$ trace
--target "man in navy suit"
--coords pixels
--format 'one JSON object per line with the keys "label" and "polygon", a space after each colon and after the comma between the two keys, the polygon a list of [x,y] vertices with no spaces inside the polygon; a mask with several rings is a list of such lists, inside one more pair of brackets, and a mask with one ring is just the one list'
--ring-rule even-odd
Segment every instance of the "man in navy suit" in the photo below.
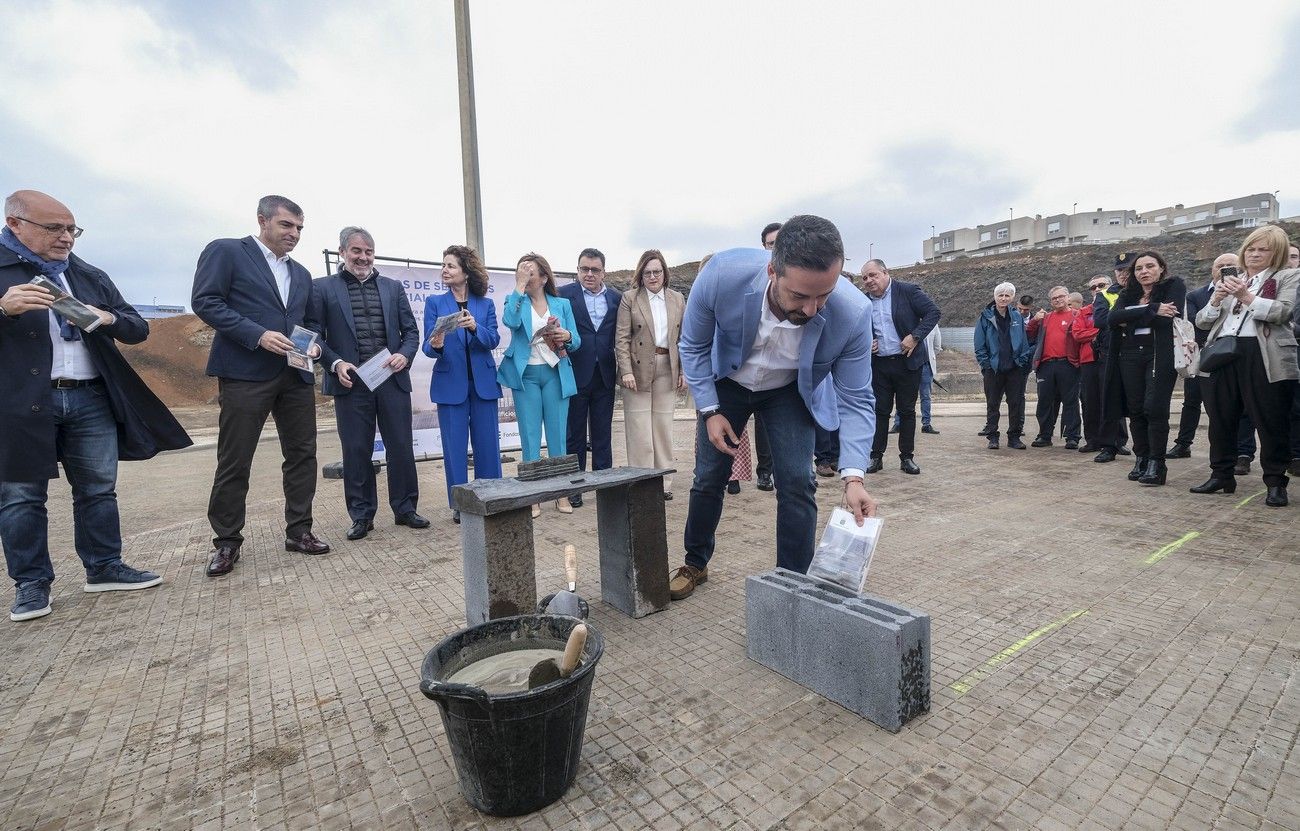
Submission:
{"label": "man in navy suit", "polygon": [[327,553],[330,547],[312,533],[312,503],[316,486],[316,423],[313,373],[290,366],[287,355],[295,349],[290,337],[295,326],[304,324],[311,293],[311,278],[307,269],[289,257],[303,229],[303,211],[288,198],[273,195],[261,198],[257,207],[258,237],[214,240],[199,256],[190,304],[198,317],[215,329],[206,374],[218,377],[220,406],[217,463],[207,514],[214,532],[214,552],[207,569],[209,577],[230,573],[240,555],[251,464],[267,415],[274,416],[282,452],[287,551],[316,555]]}
{"label": "man in navy suit", "polygon": [[883,467],[883,454],[887,446],[891,411],[896,404],[899,417],[899,444],[900,468],[905,474],[920,474],[920,469],[914,460],[916,421],[915,409],[922,376],[922,365],[928,361],[928,354],[921,344],[938,323],[941,313],[936,304],[916,285],[893,280],[883,262],[872,258],[864,264],[861,274],[872,302],[873,355],[872,374],[876,410],[875,431],[868,474],[880,472]]}
{"label": "man in navy suit", "polygon": [[[419,345],[420,334],[402,284],[380,274],[374,269],[375,245],[372,235],[361,227],[349,226],[340,231],[340,271],[313,282],[307,327],[320,334],[322,359],[325,370],[321,392],[334,398],[337,428],[343,453],[344,495],[352,525],[346,536],[350,540],[362,539],[372,528],[377,506],[376,476],[372,462],[376,424],[383,441],[387,470],[388,497],[397,525],[426,529],[431,523],[417,513],[418,487],[412,439],[411,385],[409,367]],[[357,367],[386,350],[391,354],[384,363],[393,373],[372,391],[357,374]]]}
{"label": "man in navy suit", "polygon": [[827,429],[841,428],[840,473],[844,483],[844,502],[859,520],[875,514],[876,504],[864,487],[862,475],[875,422],[871,377],[870,303],[841,273],[844,246],[837,228],[826,219],[807,215],[790,218],[779,230],[774,250],[734,249],[716,254],[701,270],[688,298],[680,345],[683,374],[698,408],[694,479],[684,534],[685,562],[669,580],[670,598],[682,600],[708,579],[707,566],[714,552],[715,537],[739,435],[752,413],[763,412],[770,442],[777,481],[776,565],[805,573],[813,557],[817,520],[811,459],[816,423]]}
{"label": "man in navy suit", "polygon": [[[566,445],[569,451],[577,454],[580,469],[586,470],[588,440],[590,445],[592,471],[612,468],[612,420],[617,372],[614,339],[621,293],[605,284],[605,257],[598,249],[586,248],[580,254],[578,260],[578,282],[559,287],[559,295],[570,300],[583,348],[569,352],[578,392],[569,399]],[[581,494],[569,497],[570,506],[580,507],[583,503]]]}
{"label": "man in navy suit", "polygon": [[[1177,434],[1173,448],[1166,453],[1168,458],[1190,458],[1190,448],[1194,441],[1203,406],[1203,394],[1199,387],[1199,378],[1194,375],[1185,379],[1183,386],[1184,393]],[[1221,269],[1226,266],[1238,266],[1238,259],[1235,253],[1223,253],[1213,261],[1210,281],[1203,287],[1186,293],[1186,319],[1194,321],[1198,313],[1209,301],[1215,281],[1219,280]],[[1195,338],[1199,347],[1204,347],[1210,331],[1195,327]]]}

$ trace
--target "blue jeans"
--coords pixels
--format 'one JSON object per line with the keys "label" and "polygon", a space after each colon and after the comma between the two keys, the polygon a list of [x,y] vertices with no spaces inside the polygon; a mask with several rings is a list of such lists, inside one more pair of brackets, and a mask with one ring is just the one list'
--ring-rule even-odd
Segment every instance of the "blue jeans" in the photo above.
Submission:
{"label": "blue jeans", "polygon": [[[726,378],[716,383],[720,413],[725,416],[737,434],[744,429],[751,415],[761,413],[772,453],[775,479],[780,485],[776,492],[776,561],[778,566],[805,573],[814,554],[817,516],[813,472],[808,463],[814,448],[814,420],[798,391],[796,382],[772,391],[753,392]],[[712,557],[715,545],[715,533],[721,518],[725,490],[734,458],[712,446],[702,420],[697,424],[695,469],[684,534],[685,563],[703,569]]]}
{"label": "blue jeans", "polygon": [[[98,385],[66,390],[52,390],[48,408],[56,428],[56,452],[72,490],[75,548],[88,573],[121,559],[121,534],[115,486],[117,471],[117,429],[104,386]],[[53,580],[55,575],[48,548],[47,492],[49,481],[0,483],[0,529],[9,577],[17,584],[38,580]]]}
{"label": "blue jeans", "polygon": [[[927,361],[922,366],[922,374],[919,392],[920,406],[922,425],[928,427],[931,423],[932,387],[933,375],[930,365]],[[899,413],[895,408],[893,423],[895,429],[901,428],[901,421]]]}

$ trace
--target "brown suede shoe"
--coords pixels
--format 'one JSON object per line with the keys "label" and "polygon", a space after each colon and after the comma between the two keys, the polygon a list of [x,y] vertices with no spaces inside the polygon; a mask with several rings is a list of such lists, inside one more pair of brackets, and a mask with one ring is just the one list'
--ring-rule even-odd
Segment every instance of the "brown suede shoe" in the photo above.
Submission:
{"label": "brown suede shoe", "polygon": [[680,600],[690,596],[698,585],[708,581],[707,568],[697,569],[688,565],[683,565],[671,577],[669,587],[671,600]]}
{"label": "brown suede shoe", "polygon": [[296,537],[286,538],[285,545],[285,551],[296,552],[311,555],[321,555],[330,551],[329,545],[317,538],[312,532],[308,531]]}

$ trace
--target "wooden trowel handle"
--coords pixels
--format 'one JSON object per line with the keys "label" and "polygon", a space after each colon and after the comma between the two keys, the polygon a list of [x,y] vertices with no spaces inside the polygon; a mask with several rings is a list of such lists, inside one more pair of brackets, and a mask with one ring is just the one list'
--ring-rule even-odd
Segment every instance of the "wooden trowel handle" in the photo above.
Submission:
{"label": "wooden trowel handle", "polygon": [[587,637],[587,625],[579,623],[574,627],[568,639],[560,666],[560,677],[567,678],[576,667],[584,648]]}
{"label": "wooden trowel handle", "polygon": [[576,591],[577,563],[577,556],[576,547],[572,544],[566,544],[564,548],[564,553],[566,576],[568,584],[568,590],[572,592]]}

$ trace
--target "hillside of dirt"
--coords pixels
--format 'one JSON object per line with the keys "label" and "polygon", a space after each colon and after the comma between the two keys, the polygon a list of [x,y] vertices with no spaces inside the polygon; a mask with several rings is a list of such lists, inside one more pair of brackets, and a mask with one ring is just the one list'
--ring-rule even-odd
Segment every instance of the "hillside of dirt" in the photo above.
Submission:
{"label": "hillside of dirt", "polygon": [[[921,285],[943,310],[943,326],[972,326],[979,313],[991,299],[993,286],[1008,280],[1016,286],[1018,294],[1031,294],[1046,306],[1046,295],[1051,286],[1060,284],[1082,292],[1088,278],[1095,273],[1111,274],[1115,255],[1127,251],[1154,250],[1166,259],[1173,274],[1186,280],[1191,288],[1207,282],[1211,263],[1220,253],[1237,251],[1249,232],[1243,228],[1215,232],[1172,234],[1115,245],[1086,245],[1057,249],[1037,249],[976,258],[960,257],[950,262],[891,267],[891,274],[899,279]],[[670,267],[670,286],[688,294],[698,270],[698,262]],[[630,284],[631,270],[609,272],[609,282],[622,290]],[[1280,223],[1293,240],[1300,238],[1300,223]]]}

